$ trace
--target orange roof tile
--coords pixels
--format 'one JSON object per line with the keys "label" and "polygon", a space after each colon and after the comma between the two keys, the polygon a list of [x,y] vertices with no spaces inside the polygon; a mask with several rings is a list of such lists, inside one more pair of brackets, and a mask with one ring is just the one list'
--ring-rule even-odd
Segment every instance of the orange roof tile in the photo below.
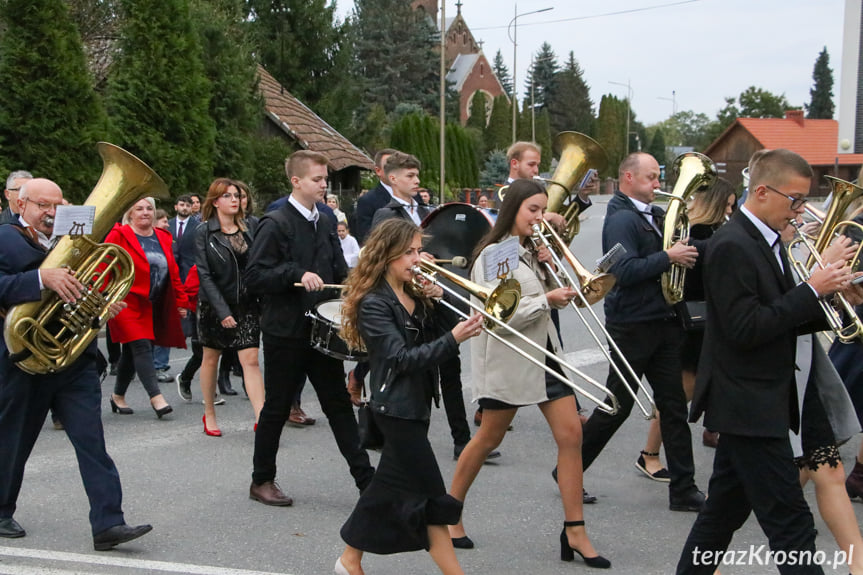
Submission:
{"label": "orange roof tile", "polygon": [[260,78],[259,88],[264,97],[268,117],[282,130],[297,142],[300,147],[321,153],[328,158],[332,168],[337,171],[352,166],[373,170],[374,164],[372,159],[291,94],[270,75],[260,64],[258,70]]}
{"label": "orange roof tile", "polygon": [[834,120],[825,120],[803,119],[802,124],[792,118],[739,118],[735,121],[749,132],[767,149],[786,148],[799,154],[812,165],[833,165],[837,158],[840,165],[848,165],[863,164],[863,154],[837,153],[838,133],[838,122]]}

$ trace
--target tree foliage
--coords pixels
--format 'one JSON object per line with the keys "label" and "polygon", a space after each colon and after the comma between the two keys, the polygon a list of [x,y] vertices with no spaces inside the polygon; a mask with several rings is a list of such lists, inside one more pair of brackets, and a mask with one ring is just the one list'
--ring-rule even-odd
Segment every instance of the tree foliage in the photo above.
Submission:
{"label": "tree foliage", "polygon": [[8,0],[0,4],[0,23],[15,32],[0,35],[0,81],[4,86],[4,94],[0,101],[0,166],[5,170],[27,169],[36,175],[52,179],[64,189],[67,199],[73,202],[83,202],[96,182],[101,164],[94,144],[107,136],[107,122],[104,110],[95,92],[87,69],[81,39],[63,0]]}
{"label": "tree foliage", "polygon": [[247,30],[243,23],[242,0],[193,0],[191,4],[192,10],[192,20],[196,25],[203,44],[203,61],[206,75],[212,85],[212,96],[209,107],[209,113],[214,122],[217,136],[215,140],[215,153],[213,159],[213,174],[247,180],[252,177],[253,140],[264,116],[263,99],[258,90],[257,64],[253,55],[253,45],[247,37]]}
{"label": "tree foliage", "polygon": [[815,63],[813,71],[813,86],[810,91],[810,103],[805,105],[807,112],[807,118],[816,119],[832,119],[834,114],[833,91],[833,71],[830,67],[829,62],[829,55],[825,46],[820,53]]}
{"label": "tree foliage", "polygon": [[346,33],[341,25],[335,23],[335,3],[324,0],[244,0],[246,16],[255,42],[257,56],[264,67],[296,97],[308,105],[315,107],[335,85],[344,80],[338,75],[347,71],[335,69],[338,63],[348,64],[339,59]]}
{"label": "tree foliage", "polygon": [[597,124],[596,139],[603,146],[608,158],[608,166],[605,172],[599,175],[604,176],[617,177],[617,168],[626,154],[627,129],[626,131],[628,106],[626,99],[620,99],[613,95],[608,94],[603,96],[600,102]]}
{"label": "tree foliage", "polygon": [[663,129],[659,127],[654,130],[649,143],[646,147],[645,151],[653,156],[657,160],[659,164],[667,164],[667,153],[666,142]]}
{"label": "tree foliage", "polygon": [[508,98],[502,95],[494,99],[492,110],[484,135],[485,149],[489,150],[498,149],[507,149],[512,142],[512,110]]}
{"label": "tree foliage", "polygon": [[524,100],[530,104],[531,100],[537,111],[544,108],[547,102],[548,93],[553,91],[553,87],[559,67],[556,56],[549,42],[544,42],[533,59],[525,84],[525,91]]}
{"label": "tree foliage", "polygon": [[506,182],[509,175],[509,165],[506,156],[506,152],[502,149],[492,150],[487,157],[483,168],[480,174],[479,185],[484,188],[488,188]]}
{"label": "tree foliage", "polygon": [[430,19],[413,10],[409,2],[402,0],[356,0],[353,19],[353,75],[362,96],[362,101],[351,102],[360,109],[378,104],[389,114],[399,102],[419,104],[427,113],[436,114],[439,107],[439,57],[436,51],[439,40],[438,32]]}
{"label": "tree foliage", "polygon": [[556,73],[545,102],[550,116],[551,130],[554,134],[564,131],[576,131],[592,136],[594,132],[595,119],[594,114],[594,105],[590,98],[589,88],[583,77],[584,73],[571,50],[568,60],[562,69]]}
{"label": "tree foliage", "polygon": [[508,96],[512,96],[513,90],[512,77],[504,61],[501,51],[498,49],[493,60],[492,67],[496,76],[500,82],[505,92]]}
{"label": "tree foliage", "polygon": [[123,23],[119,49],[108,80],[107,107],[112,122],[115,142],[139,156],[158,172],[171,189],[173,195],[205,190],[212,178],[215,147],[215,123],[209,114],[210,84],[205,75],[199,38],[192,23],[187,0],[125,0]]}

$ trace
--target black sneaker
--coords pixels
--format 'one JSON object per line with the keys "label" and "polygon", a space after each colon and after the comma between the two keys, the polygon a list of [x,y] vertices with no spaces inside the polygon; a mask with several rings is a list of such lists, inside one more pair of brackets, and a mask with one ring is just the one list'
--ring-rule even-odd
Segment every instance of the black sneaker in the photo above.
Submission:
{"label": "black sneaker", "polygon": [[181,398],[187,402],[192,402],[192,395],[190,386],[192,382],[187,382],[181,379],[181,374],[178,374],[175,379],[177,386],[178,392]]}

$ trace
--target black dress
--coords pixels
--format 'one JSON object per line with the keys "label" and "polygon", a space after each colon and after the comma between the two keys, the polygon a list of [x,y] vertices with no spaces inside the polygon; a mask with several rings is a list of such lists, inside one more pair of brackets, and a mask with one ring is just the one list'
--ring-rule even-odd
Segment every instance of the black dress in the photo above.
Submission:
{"label": "black dress", "polygon": [[[235,305],[230,305],[231,313],[237,323],[237,327],[232,329],[225,328],[221,324],[222,318],[220,318],[211,304],[203,300],[199,301],[197,315],[199,342],[205,347],[221,350],[230,349],[239,350],[259,347],[260,335],[260,311],[257,299],[248,295],[244,282],[240,282],[240,292],[239,303]],[[233,234],[223,234],[227,239],[237,261],[240,277],[246,266],[248,255],[248,246],[242,233],[238,231]]]}
{"label": "black dress", "polygon": [[[407,419],[373,412],[373,416],[384,437],[384,445],[379,463],[372,481],[360,497],[351,515],[341,529],[341,536],[347,544],[360,550],[378,554],[388,554],[429,549],[427,525],[454,525],[459,521],[463,504],[448,494],[439,468],[427,436],[429,425],[428,419]],[[414,314],[408,318],[406,347],[414,347],[431,341],[436,333],[428,314],[421,303],[417,302]],[[412,373],[410,384],[429,406],[436,395],[437,377],[434,362],[426,368]],[[392,322],[402,321],[394,316]],[[378,384],[373,383],[373,394]],[[376,351],[370,347],[370,356]]]}

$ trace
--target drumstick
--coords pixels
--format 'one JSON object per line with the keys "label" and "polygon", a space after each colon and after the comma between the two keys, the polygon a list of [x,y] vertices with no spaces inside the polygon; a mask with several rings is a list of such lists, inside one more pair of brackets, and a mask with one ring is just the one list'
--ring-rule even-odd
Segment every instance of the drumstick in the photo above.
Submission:
{"label": "drumstick", "polygon": [[[347,286],[344,284],[323,284],[322,289],[332,288],[333,289],[343,289]],[[294,287],[304,287],[303,283],[293,283]]]}

